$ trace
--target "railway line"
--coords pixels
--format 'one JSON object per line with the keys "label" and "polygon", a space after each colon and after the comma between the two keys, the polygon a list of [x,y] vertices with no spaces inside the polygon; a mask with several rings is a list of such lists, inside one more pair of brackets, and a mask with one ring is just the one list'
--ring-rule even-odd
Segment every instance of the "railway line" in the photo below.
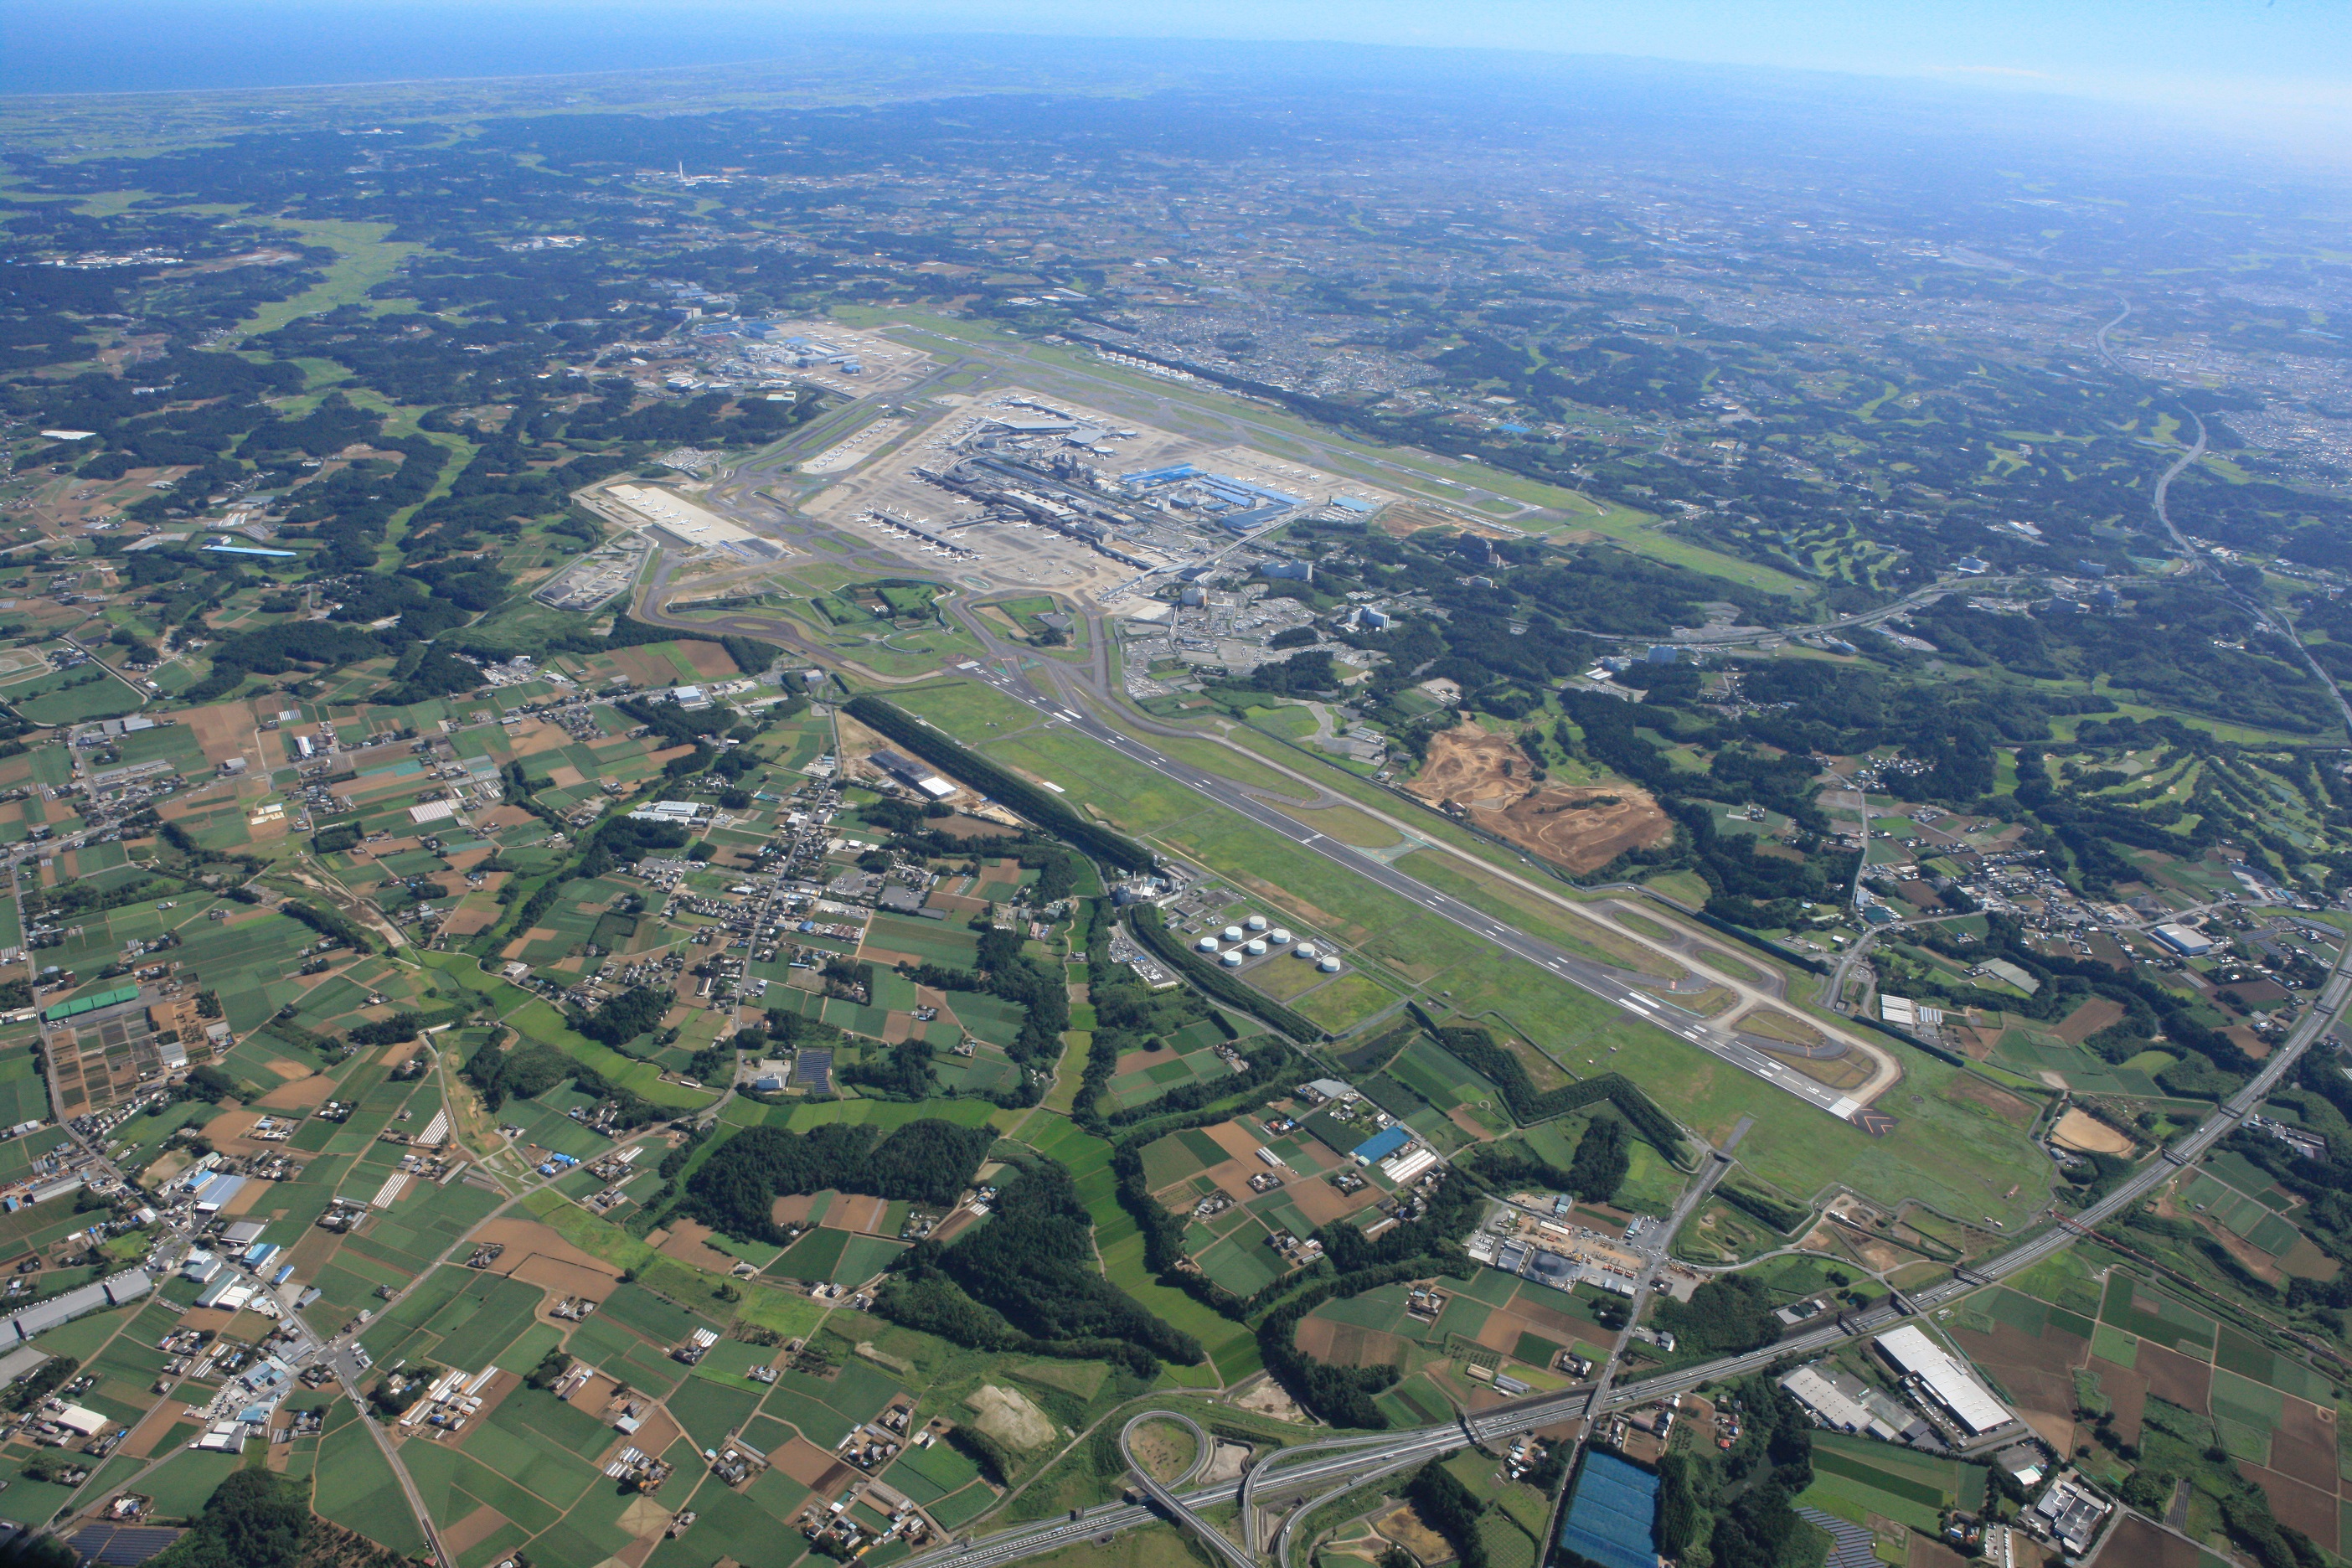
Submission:
{"label": "railway line", "polygon": [[[2339,1016],[2352,990],[2352,942],[2347,942],[2314,1006],[2252,1081],[2108,1194],[2073,1216],[2050,1214],[2047,1226],[2000,1254],[1956,1271],[1952,1279],[1744,1354],[1721,1358],[1614,1387],[1588,1386],[1533,1396],[1440,1425],[1408,1431],[1336,1436],[1273,1453],[1234,1482],[1182,1490],[1199,1463],[1171,1488],[1145,1479],[1147,1503],[1111,1503],[909,1558],[908,1568],[990,1568],[1165,1518],[1192,1531],[1230,1568],[1259,1568],[1258,1549],[1286,1568],[1296,1523],[1348,1491],[1469,1446],[1503,1440],[1540,1428],[1654,1402],[1706,1383],[1747,1375],[1790,1358],[1802,1358],[1937,1309],[2027,1269],[2091,1233],[2199,1159],[2263,1102]],[[1202,1517],[1202,1510],[1229,1502],[1239,1504],[1245,1542],[1234,1542]],[[1138,1425],[1156,1418],[1202,1431],[1192,1416],[1155,1409],[1132,1416],[1120,1435],[1123,1452]],[[1265,1540],[1259,1522],[1270,1500],[1304,1496]]]}

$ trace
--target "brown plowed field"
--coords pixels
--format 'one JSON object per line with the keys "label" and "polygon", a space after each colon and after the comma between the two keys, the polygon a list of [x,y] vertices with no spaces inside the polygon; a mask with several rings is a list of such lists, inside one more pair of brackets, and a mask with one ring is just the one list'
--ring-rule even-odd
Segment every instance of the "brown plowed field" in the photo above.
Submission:
{"label": "brown plowed field", "polygon": [[2099,997],[2084,1003],[2072,1012],[2053,1032],[2070,1044],[2082,1044],[2093,1035],[2123,1020],[2126,1014],[2121,1005],[2108,998]]}
{"label": "brown plowed field", "polygon": [[1255,1160],[1255,1150],[1262,1145],[1257,1135],[1235,1121],[1229,1121],[1204,1129],[1207,1135],[1229,1154],[1239,1160]]}
{"label": "brown plowed field", "polygon": [[2135,1359],[2135,1368],[2147,1378],[2149,1395],[2196,1412],[2207,1411],[2211,1380],[2210,1365],[2143,1340]]}
{"label": "brown plowed field", "polygon": [[174,1424],[181,1419],[184,1407],[178,1401],[166,1401],[156,1405],[131,1430],[119,1446],[119,1453],[142,1458],[148,1458]]}
{"label": "brown plowed field", "polygon": [[481,1505],[441,1531],[442,1544],[452,1554],[466,1552],[487,1539],[509,1521],[499,1513],[487,1505]]}
{"label": "brown plowed field", "polygon": [[195,709],[181,716],[181,721],[186,723],[210,763],[217,763],[239,754],[254,755],[247,751],[247,743],[257,740],[257,724],[249,702]]}
{"label": "brown plowed field", "polygon": [[[2088,1366],[2098,1374],[2100,1387],[2113,1406],[2115,1435],[2124,1442],[2138,1444],[2149,1380],[2139,1373],[2094,1356]],[[2331,1448],[2328,1471],[2332,1477],[2334,1467]]]}
{"label": "brown plowed field", "polygon": [[2116,1527],[2101,1559],[2137,1568],[2197,1568],[2202,1555],[2192,1542],[2168,1533],[2137,1515],[2127,1514]]}
{"label": "brown plowed field", "polygon": [[558,1296],[583,1298],[602,1303],[618,1287],[618,1275],[604,1265],[565,1262],[541,1254],[530,1254],[507,1272],[511,1278]]}
{"label": "brown plowed field", "polygon": [[[299,1077],[273,1089],[254,1102],[258,1108],[268,1110],[310,1110],[322,1105],[331,1097],[336,1080],[331,1074],[318,1073],[306,1077]],[[278,1070],[278,1063],[272,1062],[272,1070]]]}
{"label": "brown plowed field", "polygon": [[768,1456],[772,1466],[805,1486],[814,1488],[836,1464],[835,1457],[818,1447],[803,1437],[795,1436],[774,1449]]}
{"label": "brown plowed field", "polygon": [[1983,1365],[2015,1399],[2018,1415],[2062,1451],[2072,1451],[2075,1394],[2072,1370],[2086,1361],[2087,1342],[2074,1336],[2049,1331],[2032,1336],[2009,1324],[2001,1324],[1992,1335],[1954,1327],[1951,1336],[1969,1356]]}
{"label": "brown plowed field", "polygon": [[2277,1471],[2240,1460],[2236,1462],[2240,1472],[2261,1486],[2270,1502],[2273,1512],[2281,1524],[2302,1531],[2328,1551],[2336,1550],[2338,1524],[2337,1499],[2333,1489],[2324,1491],[2295,1480]]}
{"label": "brown plowed field", "polygon": [[723,1275],[731,1270],[737,1259],[705,1244],[712,1231],[692,1221],[679,1221],[668,1228],[656,1247],[658,1252],[696,1268]]}
{"label": "brown plowed field", "polygon": [[879,1234],[887,1210],[887,1201],[875,1196],[843,1194],[837,1195],[828,1210],[824,1223],[826,1227],[868,1234]]}
{"label": "brown plowed field", "polygon": [[2271,1458],[2274,1468],[2294,1479],[2326,1489],[2336,1489],[2338,1476],[2337,1426],[2333,1411],[2289,1394],[2284,1398],[2282,1416],[2273,1427]]}
{"label": "brown plowed field", "polygon": [[1302,1352],[1329,1364],[1343,1366],[1394,1365],[1402,1355],[1405,1342],[1398,1335],[1310,1316],[1299,1321],[1296,1342]]}
{"label": "brown plowed field", "polygon": [[[1511,739],[1466,722],[1433,737],[1425,764],[1407,789],[1433,804],[1455,803],[1478,826],[1574,872],[1602,867],[1628,849],[1651,847],[1671,837],[1672,825],[1649,794],[1630,784],[1574,787],[1534,781],[1532,763]],[[1603,796],[1615,796],[1615,805],[1583,805]]]}
{"label": "brown plowed field", "polygon": [[618,1380],[607,1374],[600,1373],[587,1377],[574,1392],[570,1402],[576,1409],[602,1413],[609,1408],[620,1387]]}
{"label": "brown plowed field", "polygon": [[572,1245],[551,1227],[533,1219],[508,1216],[487,1221],[470,1236],[478,1244],[500,1243],[507,1250],[488,1269],[553,1292],[602,1301],[618,1287],[619,1270]]}
{"label": "brown plowed field", "polygon": [[1351,1197],[1339,1192],[1327,1182],[1316,1179],[1290,1183],[1286,1190],[1292,1204],[1307,1221],[1318,1226],[1337,1221],[1361,1205],[1362,1200],[1376,1198],[1376,1189],[1368,1188]]}

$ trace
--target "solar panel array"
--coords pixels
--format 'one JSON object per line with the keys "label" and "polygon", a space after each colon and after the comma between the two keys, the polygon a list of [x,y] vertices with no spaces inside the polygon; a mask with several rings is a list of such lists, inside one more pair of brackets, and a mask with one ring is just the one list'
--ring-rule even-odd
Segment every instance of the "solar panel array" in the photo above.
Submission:
{"label": "solar panel array", "polygon": [[1587,1456],[1560,1533],[1559,1545],[1603,1568],[1655,1568],[1656,1555],[1653,1528],[1659,1478],[1612,1455],[1591,1450]]}

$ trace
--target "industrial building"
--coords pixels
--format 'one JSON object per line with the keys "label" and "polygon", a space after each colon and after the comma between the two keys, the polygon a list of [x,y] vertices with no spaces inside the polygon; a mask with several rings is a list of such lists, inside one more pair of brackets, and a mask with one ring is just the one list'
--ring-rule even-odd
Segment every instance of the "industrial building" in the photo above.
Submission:
{"label": "industrial building", "polygon": [[27,1308],[0,1321],[0,1343],[29,1342],[37,1335],[87,1313],[140,1300],[152,1290],[155,1281],[145,1270],[134,1268],[99,1282],[70,1290]]}
{"label": "industrial building", "polygon": [[247,1184],[247,1178],[237,1175],[226,1175],[211,1171],[204,1171],[187,1184],[188,1189],[194,1197],[195,1211],[200,1215],[208,1217],[221,1212]]}
{"label": "industrial building", "polygon": [[2102,1521],[2112,1511],[2114,1505],[2088,1489],[2078,1476],[2071,1470],[2053,1483],[2046,1492],[2033,1505],[2033,1512],[2043,1523],[2042,1527],[2071,1553],[2078,1557],[2087,1552],[2097,1538]]}
{"label": "industrial building", "polygon": [[1932,1405],[1943,1411],[1967,1436],[1973,1438],[2011,1425],[2015,1419],[1966,1366],[1914,1325],[1906,1325],[1877,1337],[1873,1345],[1885,1363]]}
{"label": "industrial building", "polygon": [[649,485],[616,484],[608,487],[602,494],[625,515],[616,520],[647,530],[657,542],[682,550],[724,550],[750,562],[765,562],[779,558],[782,552],[776,543],[758,537],[731,521],[669,489]]}
{"label": "industrial building", "polygon": [[626,593],[642,573],[650,547],[641,536],[628,536],[578,559],[534,591],[532,597],[555,608],[588,613],[599,610]]}
{"label": "industrial building", "polygon": [[691,826],[702,816],[709,814],[712,808],[694,802],[663,800],[635,808],[628,814],[630,820],[661,823],[682,826]]}
{"label": "industrial building", "polygon": [[924,764],[891,751],[878,750],[870,754],[868,761],[878,769],[933,799],[943,799],[955,793],[956,786]]}
{"label": "industrial building", "polygon": [[1845,1433],[1870,1436],[1888,1442],[1903,1442],[1930,1435],[1924,1422],[1885,1394],[1826,1363],[1816,1363],[1795,1370],[1780,1380],[1782,1386],[1824,1426]]}
{"label": "industrial building", "polygon": [[2150,928],[2150,934],[2158,942],[2182,957],[2192,958],[2209,955],[2216,950],[2217,944],[2199,931],[2176,923],[2158,923]]}
{"label": "industrial building", "polygon": [[54,1005],[43,1010],[42,1020],[46,1023],[56,1023],[74,1018],[108,1007],[136,999],[140,989],[133,985],[113,988],[107,991]]}
{"label": "industrial building", "polygon": [[1306,504],[1304,499],[1227,476],[1209,472],[1187,462],[1120,476],[1120,485],[1131,495],[1150,498],[1164,507],[1203,511],[1234,532],[1248,532]]}

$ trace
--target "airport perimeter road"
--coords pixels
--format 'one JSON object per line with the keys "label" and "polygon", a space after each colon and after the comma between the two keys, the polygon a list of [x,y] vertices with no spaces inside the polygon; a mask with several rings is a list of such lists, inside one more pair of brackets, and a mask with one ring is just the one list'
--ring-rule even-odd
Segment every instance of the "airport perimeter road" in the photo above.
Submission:
{"label": "airport perimeter road", "polygon": [[982,667],[977,676],[1005,695],[1191,789],[1512,953],[1843,1120],[1853,1120],[1865,1106],[1744,1044],[1708,1021],[1616,977],[1612,971],[1534,937],[1424,884],[1369,853],[1325,835],[1257,799],[1244,785],[1174,759],[1090,715],[1059,706],[1019,674]]}

